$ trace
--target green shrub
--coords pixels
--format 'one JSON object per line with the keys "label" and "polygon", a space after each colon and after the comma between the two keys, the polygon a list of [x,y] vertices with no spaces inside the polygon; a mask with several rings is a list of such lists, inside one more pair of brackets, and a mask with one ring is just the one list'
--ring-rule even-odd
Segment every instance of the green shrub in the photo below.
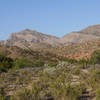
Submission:
{"label": "green shrub", "polygon": [[6,97],[0,97],[0,100],[7,100]]}
{"label": "green shrub", "polygon": [[56,81],[56,84],[52,84],[51,91],[52,95],[55,100],[77,100],[77,98],[81,95],[82,91],[82,89],[80,85],[72,85],[65,83],[61,83]]}
{"label": "green shrub", "polygon": [[23,58],[16,59],[14,63],[14,68],[17,69],[28,67],[32,67],[33,66],[33,62],[31,60],[21,57]]}
{"label": "green shrub", "polygon": [[41,89],[40,85],[39,85],[35,83],[33,83],[31,89],[25,88],[16,92],[14,96],[13,98],[12,96],[12,100],[42,100],[40,98],[42,97],[40,95]]}
{"label": "green shrub", "polygon": [[65,67],[70,66],[69,62],[65,61],[62,61],[58,63],[57,66],[58,67]]}
{"label": "green shrub", "polygon": [[0,87],[0,100],[8,100],[6,98],[6,94],[4,90],[4,88]]}
{"label": "green shrub", "polygon": [[89,61],[84,59],[80,59],[78,62],[78,63],[82,68],[86,68],[89,62]]}
{"label": "green shrub", "polygon": [[56,67],[57,66],[57,62],[51,62],[47,65],[51,67]]}
{"label": "green shrub", "polygon": [[14,64],[14,68],[17,69],[28,67],[42,67],[44,64],[44,62],[40,60],[34,61],[34,62],[26,58],[22,57],[20,58],[15,60]]}
{"label": "green shrub", "polygon": [[4,72],[9,71],[7,70],[13,67],[13,59],[10,58],[5,56],[0,55],[0,71]]}
{"label": "green shrub", "polygon": [[75,69],[74,67],[72,73],[75,75],[80,75],[81,73],[81,72],[80,68],[76,67]]}
{"label": "green shrub", "polygon": [[94,51],[91,55],[91,60],[92,64],[100,64],[100,50],[98,50]]}
{"label": "green shrub", "polygon": [[97,86],[100,86],[99,82],[100,84],[100,70],[93,70],[90,74],[88,78],[87,79],[88,82],[87,82],[91,87],[95,89],[99,87]]}
{"label": "green shrub", "polygon": [[77,60],[73,59],[68,59],[68,58],[64,60],[71,64],[76,64],[77,62]]}
{"label": "green shrub", "polygon": [[43,67],[44,66],[44,62],[42,60],[38,60],[34,62],[34,67]]}
{"label": "green shrub", "polygon": [[74,64],[78,62],[74,59],[69,59],[69,61],[68,59],[69,63]]}
{"label": "green shrub", "polygon": [[96,100],[100,100],[100,89],[97,89],[96,92]]}

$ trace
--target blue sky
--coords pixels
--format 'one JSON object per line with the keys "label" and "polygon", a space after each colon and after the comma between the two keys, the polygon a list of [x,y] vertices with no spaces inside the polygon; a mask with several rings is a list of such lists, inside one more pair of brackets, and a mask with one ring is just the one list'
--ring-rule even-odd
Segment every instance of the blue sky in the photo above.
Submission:
{"label": "blue sky", "polygon": [[78,31],[85,27],[86,27],[89,25],[100,24],[100,0],[0,0],[0,39],[5,39],[9,36],[11,32],[17,32],[21,30],[23,30],[27,28],[39,31],[40,32],[57,36],[62,36],[72,31]]}

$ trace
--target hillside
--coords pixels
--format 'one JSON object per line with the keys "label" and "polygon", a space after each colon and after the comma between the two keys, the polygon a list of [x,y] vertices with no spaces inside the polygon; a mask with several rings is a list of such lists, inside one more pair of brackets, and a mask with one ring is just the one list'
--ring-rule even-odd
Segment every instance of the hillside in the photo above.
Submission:
{"label": "hillside", "polygon": [[40,60],[45,62],[46,63],[50,61],[50,62],[53,61],[59,61],[60,59],[64,59],[64,57],[58,56],[55,54],[51,52],[46,51],[45,49],[41,49],[39,50],[36,48],[31,48],[33,49],[26,47],[26,49],[22,49],[22,48],[15,46],[0,45],[0,55],[2,55],[13,58],[13,59],[17,59],[23,57],[24,57],[31,60],[35,62],[35,61]]}
{"label": "hillside", "polygon": [[[27,99],[34,100],[95,100],[100,97],[100,86],[100,44],[99,33],[95,34],[93,33],[97,32],[89,33],[90,29],[85,29],[85,32],[88,32],[88,33],[81,32],[77,32],[71,33],[66,36],[62,37],[64,38],[59,38],[47,35],[34,31],[28,29],[17,33],[13,33],[8,39],[9,40],[1,41],[0,50],[0,99],[5,100],[29,100]],[[96,51],[97,55],[93,55],[94,58],[91,57],[91,54],[98,49],[99,51]]]}
{"label": "hillside", "polygon": [[45,51],[47,51],[57,55],[57,56],[61,56],[67,58],[73,59],[77,59],[77,60],[85,58],[85,59],[89,59],[91,54],[94,52],[92,51],[99,50],[100,50],[100,39],[96,39],[98,40],[91,40],[87,42],[78,44],[73,44],[65,46],[63,45],[58,47],[46,48]]}

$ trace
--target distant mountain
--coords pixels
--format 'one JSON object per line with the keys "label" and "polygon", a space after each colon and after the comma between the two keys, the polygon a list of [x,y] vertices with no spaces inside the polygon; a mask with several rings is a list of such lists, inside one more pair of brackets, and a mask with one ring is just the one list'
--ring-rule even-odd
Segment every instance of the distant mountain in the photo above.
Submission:
{"label": "distant mountain", "polygon": [[52,46],[50,45],[55,46],[59,44],[60,44],[59,39],[58,37],[47,35],[33,30],[27,29],[24,30],[17,33],[12,33],[10,37],[6,40],[5,44],[11,45],[22,46],[26,45],[29,46],[35,46],[33,45],[37,46],[41,46],[41,47],[45,45],[48,46]]}
{"label": "distant mountain", "polygon": [[30,47],[42,48],[54,46],[59,46],[63,45],[64,46],[73,44],[77,44],[86,42],[92,40],[96,40],[100,38],[100,25],[92,25],[94,26],[90,26],[80,31],[76,32],[72,32],[60,38],[53,36],[41,33],[42,32],[33,31],[35,30],[26,29],[22,31],[16,33],[12,33],[10,37],[6,40],[5,41],[1,41],[0,44],[4,44],[16,46],[23,47],[25,45],[29,46]]}
{"label": "distant mountain", "polygon": [[61,38],[62,43],[67,44],[72,43],[76,44],[77,43],[81,43],[86,42],[92,40],[99,39],[100,37],[100,25],[93,25],[95,26],[90,26],[78,32],[72,32],[68,34]]}
{"label": "distant mountain", "polygon": [[80,31],[81,34],[85,34],[89,35],[100,36],[100,24],[96,25],[90,26]]}

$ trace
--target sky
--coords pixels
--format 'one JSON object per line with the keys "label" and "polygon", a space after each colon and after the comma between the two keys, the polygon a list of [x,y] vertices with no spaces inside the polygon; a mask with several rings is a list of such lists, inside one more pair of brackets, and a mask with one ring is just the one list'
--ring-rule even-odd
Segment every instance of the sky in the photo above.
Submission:
{"label": "sky", "polygon": [[0,0],[0,40],[2,40],[7,39],[11,32],[18,32],[25,29],[30,29],[38,31],[43,33],[52,35],[56,36],[61,37],[66,34],[73,31],[78,31],[90,25],[100,24],[100,0]]}

